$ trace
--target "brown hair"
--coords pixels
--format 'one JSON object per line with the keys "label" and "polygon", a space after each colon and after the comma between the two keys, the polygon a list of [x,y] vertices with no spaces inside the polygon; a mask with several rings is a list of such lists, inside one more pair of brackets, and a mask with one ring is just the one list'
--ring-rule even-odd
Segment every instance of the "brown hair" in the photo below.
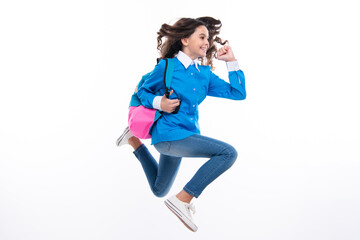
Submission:
{"label": "brown hair", "polygon": [[[183,46],[181,42],[181,39],[190,37],[195,31],[197,27],[201,26],[205,26],[208,30],[209,34],[209,47],[206,54],[206,57],[199,59],[202,65],[209,65],[214,70],[212,59],[216,56],[217,48],[214,42],[216,42],[224,46],[227,42],[216,36],[220,33],[220,29],[222,25],[220,20],[217,20],[211,17],[201,17],[196,19],[190,18],[182,18],[172,25],[163,24],[158,32],[157,42],[158,42],[157,48],[160,53],[160,58],[174,58],[180,49],[181,51]],[[166,39],[164,43],[161,41],[164,36]]]}

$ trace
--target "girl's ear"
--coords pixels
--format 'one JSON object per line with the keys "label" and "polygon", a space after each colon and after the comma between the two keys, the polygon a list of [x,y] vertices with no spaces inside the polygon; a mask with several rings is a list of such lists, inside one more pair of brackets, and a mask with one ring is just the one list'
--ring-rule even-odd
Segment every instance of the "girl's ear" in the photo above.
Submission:
{"label": "girl's ear", "polygon": [[181,41],[182,45],[186,47],[188,46],[188,38],[182,38]]}

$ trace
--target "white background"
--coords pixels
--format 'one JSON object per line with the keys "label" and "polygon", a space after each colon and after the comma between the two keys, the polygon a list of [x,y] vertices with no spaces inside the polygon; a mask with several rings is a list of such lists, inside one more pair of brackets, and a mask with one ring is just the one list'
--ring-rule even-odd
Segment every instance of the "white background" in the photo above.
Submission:
{"label": "white background", "polygon": [[[79,239],[223,239],[263,240],[314,239],[360,239],[360,206],[359,102],[360,60],[359,12],[356,1],[255,1],[189,1],[68,1],[4,1],[0,2],[0,122],[0,240]],[[248,98],[244,101],[232,101],[208,97],[200,108],[200,122],[202,134],[228,142],[237,148],[239,156],[234,166],[209,186],[195,202],[197,209],[195,221],[199,228],[197,233],[190,232],[163,204],[163,200],[152,195],[143,171],[130,146],[116,148],[115,141],[126,125],[128,103],[135,86],[143,75],[154,68],[158,54],[156,48],[156,34],[162,23],[173,23],[180,17],[212,16],[223,21],[221,37],[229,40],[246,78]],[[170,195],[177,193],[207,159],[184,159]],[[216,61],[216,74],[227,80],[226,63]],[[151,152],[158,157],[156,150],[145,141]]]}

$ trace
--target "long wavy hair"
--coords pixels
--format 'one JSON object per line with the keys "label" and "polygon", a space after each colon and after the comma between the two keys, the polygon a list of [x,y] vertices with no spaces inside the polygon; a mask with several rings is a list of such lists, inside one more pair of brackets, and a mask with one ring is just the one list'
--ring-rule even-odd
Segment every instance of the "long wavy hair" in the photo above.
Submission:
{"label": "long wavy hair", "polygon": [[[217,36],[220,32],[220,29],[222,25],[221,21],[215,19],[211,17],[201,17],[196,19],[190,18],[182,18],[177,21],[173,25],[163,24],[158,32],[157,43],[157,48],[160,53],[160,58],[173,58],[183,47],[181,39],[190,37],[195,31],[197,27],[201,26],[205,26],[208,30],[209,34],[209,47],[205,57],[200,57],[199,59],[202,65],[209,65],[213,71],[214,68],[213,63],[213,59],[216,55],[217,49],[215,42],[224,45],[229,41],[222,41],[222,39]],[[163,38],[165,38],[165,42],[163,42]]]}

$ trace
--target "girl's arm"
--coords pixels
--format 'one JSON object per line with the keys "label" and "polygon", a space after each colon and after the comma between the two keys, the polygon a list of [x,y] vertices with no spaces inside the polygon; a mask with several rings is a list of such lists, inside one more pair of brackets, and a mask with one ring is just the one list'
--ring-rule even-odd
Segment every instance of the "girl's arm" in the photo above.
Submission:
{"label": "girl's arm", "polygon": [[165,66],[165,61],[160,61],[155,67],[153,71],[149,74],[148,78],[146,79],[144,83],[138,90],[137,94],[141,102],[141,104],[148,108],[153,108],[153,101],[156,96],[157,96],[156,93],[161,91],[162,88],[164,88],[163,80],[164,76]]}
{"label": "girl's arm", "polygon": [[[161,110],[169,113],[173,112],[175,108],[179,105],[179,100],[177,99],[172,100],[165,97],[164,75],[166,62],[162,59],[155,67],[143,84],[138,90],[137,95],[140,100],[142,105],[148,108],[153,108]],[[171,91],[170,94],[171,95],[173,91]]]}
{"label": "girl's arm", "polygon": [[229,78],[230,84],[221,79],[210,70],[210,76],[209,87],[207,95],[212,96],[237,100],[243,100],[246,98],[245,81],[244,73],[240,70],[237,62],[230,46],[225,46],[217,51],[217,55],[219,60],[227,61],[227,65],[229,72]]}
{"label": "girl's arm", "polygon": [[229,76],[230,84],[227,82],[221,79],[211,71],[210,72],[210,78],[209,87],[207,95],[210,96],[225,98],[236,100],[244,100],[246,97],[245,82],[245,78],[243,73],[240,69],[236,71],[229,71]]}

